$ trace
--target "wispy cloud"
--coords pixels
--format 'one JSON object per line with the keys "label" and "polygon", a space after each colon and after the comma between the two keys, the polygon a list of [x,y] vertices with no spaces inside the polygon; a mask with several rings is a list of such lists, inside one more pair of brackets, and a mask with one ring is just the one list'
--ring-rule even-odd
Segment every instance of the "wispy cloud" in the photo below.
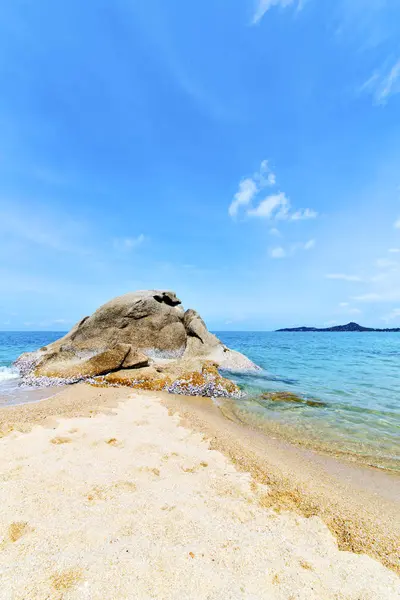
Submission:
{"label": "wispy cloud", "polygon": [[258,190],[257,186],[254,180],[250,178],[248,178],[241,181],[239,185],[239,188],[234,197],[234,199],[229,207],[229,213],[231,217],[236,217],[240,207],[248,205],[256,194],[257,194]]}
{"label": "wispy cloud", "polygon": [[276,228],[271,228],[269,231],[270,235],[277,237],[281,237],[281,235],[280,231]]}
{"label": "wispy cloud", "polygon": [[394,226],[394,228],[399,229],[400,229],[400,218],[399,218],[395,221]]}
{"label": "wispy cloud", "polygon": [[311,239],[305,243],[303,247],[304,247],[305,250],[309,250],[313,248],[314,248],[316,243],[314,239]]}
{"label": "wispy cloud", "polygon": [[381,105],[385,105],[387,102],[390,96],[400,92],[400,59],[398,59],[389,69],[385,68],[375,71],[361,87],[361,92],[365,92],[372,95],[376,104]]}
{"label": "wispy cloud", "polygon": [[236,193],[228,211],[231,217],[236,217],[240,208],[250,205],[254,197],[263,189],[268,186],[272,186],[276,184],[276,177],[274,172],[270,168],[267,160],[263,160],[258,171],[251,176],[241,180],[238,191]]}
{"label": "wispy cloud", "polygon": [[331,273],[333,274],[328,274],[324,276],[328,279],[335,280],[339,280],[351,282],[362,282],[363,280],[360,276],[356,275],[351,275],[340,273]]}
{"label": "wispy cloud", "polygon": [[240,208],[245,209],[246,216],[268,219],[272,219],[294,221],[313,219],[318,216],[317,212],[310,208],[298,209],[292,211],[291,202],[285,193],[281,191],[268,195],[255,206],[255,202],[259,197],[261,191],[268,187],[274,187],[276,184],[276,175],[270,167],[268,160],[263,160],[258,171],[251,176],[241,180],[239,187],[228,209],[229,215],[233,218],[237,217]]}
{"label": "wispy cloud", "polygon": [[400,253],[400,248],[390,248],[388,251],[388,252],[393,254],[394,253]]}
{"label": "wispy cloud", "polygon": [[272,249],[271,248],[270,254],[271,258],[283,258],[287,256],[286,251],[281,247],[276,247]]}
{"label": "wispy cloud", "polygon": [[247,216],[258,217],[268,219],[272,219],[294,221],[313,219],[317,217],[318,213],[312,209],[306,208],[291,212],[291,202],[284,192],[280,192],[268,196],[258,204],[255,208],[251,208],[247,210]]}
{"label": "wispy cloud", "polygon": [[269,253],[271,258],[283,258],[292,256],[298,251],[304,250],[306,251],[310,250],[315,247],[316,242],[313,238],[304,243],[300,243],[292,244],[286,249],[281,246],[276,247],[271,249]]}
{"label": "wispy cloud", "polygon": [[308,208],[305,209],[303,209],[296,211],[292,214],[290,218],[295,221],[300,220],[305,220],[317,218],[318,214],[315,210]]}
{"label": "wispy cloud", "polygon": [[254,174],[254,178],[258,183],[260,188],[263,188],[267,186],[274,186],[276,183],[276,176],[269,164],[269,161],[265,159],[261,162],[259,171]]}
{"label": "wispy cloud", "polygon": [[[255,11],[253,15],[251,23],[254,25],[258,24],[266,13],[273,7],[276,6],[286,7],[294,3],[294,0],[257,0]],[[299,1],[299,6],[303,6],[303,2]]]}
{"label": "wispy cloud", "polygon": [[308,208],[298,210],[292,213],[290,201],[284,192],[279,192],[279,193],[268,196],[260,202],[258,206],[247,211],[248,216],[270,219],[274,218],[280,220],[288,220],[295,221],[313,219],[317,217],[317,213],[315,210]]}
{"label": "wispy cloud", "polygon": [[114,248],[119,251],[129,251],[141,245],[145,241],[145,237],[142,233],[136,237],[118,238],[114,239]]}
{"label": "wispy cloud", "polygon": [[271,195],[262,200],[256,208],[248,210],[247,213],[249,216],[258,217],[269,219],[273,217],[273,216],[278,219],[286,219],[290,204],[289,200],[283,192]]}

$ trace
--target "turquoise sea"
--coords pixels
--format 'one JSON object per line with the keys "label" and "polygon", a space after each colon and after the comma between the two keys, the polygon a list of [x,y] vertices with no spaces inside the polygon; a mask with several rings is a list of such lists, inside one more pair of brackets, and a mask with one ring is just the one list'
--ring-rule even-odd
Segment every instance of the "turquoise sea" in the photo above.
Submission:
{"label": "turquoise sea", "polygon": [[12,365],[19,355],[25,352],[33,351],[63,336],[65,332],[0,332],[0,407],[9,404],[15,404],[24,402],[35,401],[41,397],[37,390],[34,391],[20,387],[20,380],[18,372]]}
{"label": "turquoise sea", "polygon": [[[221,340],[230,347],[246,354],[264,370],[256,374],[229,374],[247,394],[244,398],[227,402],[225,408],[239,420],[301,444],[366,462],[371,465],[400,471],[400,333],[300,333],[250,332],[216,332]],[[32,350],[47,344],[62,336],[61,332],[9,332],[0,334],[0,402],[4,404],[13,402],[29,401],[29,390],[20,391],[18,373],[12,367],[12,363],[22,352]],[[298,394],[305,402],[275,402],[262,397],[263,392],[284,391]],[[314,406],[306,403],[311,400],[319,403]]]}

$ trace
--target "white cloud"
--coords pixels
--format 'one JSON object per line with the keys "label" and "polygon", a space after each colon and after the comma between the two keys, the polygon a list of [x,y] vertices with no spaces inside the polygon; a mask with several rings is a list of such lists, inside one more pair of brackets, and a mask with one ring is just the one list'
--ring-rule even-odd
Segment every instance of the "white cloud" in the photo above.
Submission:
{"label": "white cloud", "polygon": [[315,240],[312,239],[304,243],[299,243],[290,245],[287,249],[280,247],[273,248],[270,252],[270,256],[273,258],[280,258],[292,256],[299,250],[305,250],[307,251],[312,249],[315,245]]}
{"label": "white cloud", "polygon": [[250,216],[268,219],[287,220],[294,220],[292,221],[315,218],[317,215],[316,211],[308,208],[299,210],[293,213],[290,212],[291,206],[290,201],[284,192],[278,192],[280,193],[270,195],[260,202],[258,206],[254,208],[248,209],[247,214]]}
{"label": "white cloud", "polygon": [[257,185],[253,179],[248,178],[241,181],[239,185],[239,190],[235,195],[233,200],[229,208],[229,213],[231,217],[235,217],[237,214],[240,206],[249,204],[258,191]]}
{"label": "white cloud", "polygon": [[390,253],[400,253],[400,248],[392,248],[387,251]]}
{"label": "white cloud", "polygon": [[274,216],[279,219],[286,218],[289,208],[290,204],[285,194],[281,192],[277,194],[271,195],[265,198],[256,208],[248,210],[247,215],[252,216],[270,219]]}
{"label": "white cloud", "polygon": [[270,252],[270,256],[273,258],[283,258],[287,256],[286,251],[281,247],[275,247],[277,248],[273,248]]}
{"label": "white cloud", "polygon": [[304,242],[296,243],[291,245],[291,254],[293,254],[297,251],[299,250],[303,250],[307,251],[310,250],[315,247],[316,243],[315,239],[311,239],[306,242],[302,243]]}
{"label": "white cloud", "polygon": [[255,172],[252,177],[248,177],[244,179],[239,183],[239,187],[229,208],[228,212],[231,217],[236,217],[240,207],[249,205],[253,199],[260,191],[266,187],[275,185],[276,181],[276,177],[270,168],[268,160],[263,160],[260,165],[259,171]]}
{"label": "white cloud", "polygon": [[390,71],[386,77],[382,79],[381,85],[378,91],[378,102],[385,103],[387,98],[393,93],[398,93],[399,89],[396,85],[397,81],[400,76],[400,58],[392,67]]}
{"label": "white cloud", "polygon": [[325,276],[327,279],[336,280],[341,280],[351,282],[359,282],[363,281],[361,277],[356,275],[351,275],[339,273],[334,273],[332,274],[328,274]]}
{"label": "white cloud", "polygon": [[270,10],[274,6],[280,6],[284,7],[288,6],[293,3],[293,0],[257,0],[257,4],[252,20],[252,24],[255,25],[260,22],[263,17],[269,9]]}
{"label": "white cloud", "polygon": [[317,218],[318,214],[315,210],[308,208],[304,208],[306,209],[301,209],[297,211],[296,211],[290,216],[291,220],[304,220]]}
{"label": "white cloud", "polygon": [[317,218],[317,212],[310,208],[298,209],[291,213],[291,205],[290,201],[284,192],[279,192],[269,195],[259,202],[258,206],[254,206],[254,201],[264,188],[276,186],[276,175],[270,168],[268,160],[263,160],[258,171],[251,176],[244,179],[240,182],[239,187],[228,209],[229,215],[233,218],[237,217],[240,207],[247,207],[246,214],[249,216],[268,219],[289,220],[296,221]]}
{"label": "white cloud", "polygon": [[281,237],[281,233],[280,232],[277,228],[271,228],[269,231],[270,235],[276,236],[277,237]]}
{"label": "white cloud", "polygon": [[394,226],[396,229],[400,229],[400,218],[399,218],[395,221]]}
{"label": "white cloud", "polygon": [[258,182],[260,189],[261,189],[267,186],[274,186],[276,183],[276,176],[274,172],[270,168],[268,160],[263,160],[260,165],[260,168],[258,172],[254,173],[253,178]]}
{"label": "white cloud", "polygon": [[314,239],[310,239],[309,241],[304,244],[304,248],[305,250],[309,250],[313,248],[314,248],[316,243]]}
{"label": "white cloud", "polygon": [[118,238],[114,240],[114,246],[116,250],[121,251],[128,251],[133,249],[137,247],[142,244],[145,240],[145,235],[141,234],[134,238]]}
{"label": "white cloud", "polygon": [[339,305],[341,307],[345,307],[349,306],[349,303],[347,302],[340,302]]}
{"label": "white cloud", "polygon": [[380,71],[375,71],[361,87],[360,90],[363,91],[368,92],[373,95],[376,104],[385,105],[389,97],[400,92],[400,58],[388,69],[385,68]]}

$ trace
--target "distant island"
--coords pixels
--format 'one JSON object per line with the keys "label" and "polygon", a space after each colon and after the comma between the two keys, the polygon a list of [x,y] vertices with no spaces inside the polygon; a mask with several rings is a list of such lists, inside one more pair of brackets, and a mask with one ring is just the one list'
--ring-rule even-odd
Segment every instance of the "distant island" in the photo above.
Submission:
{"label": "distant island", "polygon": [[381,329],[364,327],[354,322],[349,323],[344,325],[339,325],[326,328],[307,327],[305,326],[292,328],[288,328],[278,329],[277,332],[400,332],[400,328],[387,328]]}

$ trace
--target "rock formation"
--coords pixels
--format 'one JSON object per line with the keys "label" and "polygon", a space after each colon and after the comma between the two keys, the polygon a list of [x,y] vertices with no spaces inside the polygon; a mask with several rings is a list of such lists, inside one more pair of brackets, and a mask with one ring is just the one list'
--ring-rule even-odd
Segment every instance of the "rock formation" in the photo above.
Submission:
{"label": "rock formation", "polygon": [[185,311],[174,292],[153,290],[133,292],[118,297],[103,305],[90,316],[83,319],[64,337],[36,352],[23,354],[16,362],[23,376],[31,378],[47,378],[73,382],[81,379],[96,378],[96,384],[130,385],[147,389],[169,389],[183,393],[190,391],[190,385],[201,393],[210,388],[210,382],[233,393],[237,390],[236,386],[219,375],[217,367],[235,370],[246,370],[259,368],[245,356],[224,346],[219,339],[208,331],[206,325],[197,312],[191,309]]}

